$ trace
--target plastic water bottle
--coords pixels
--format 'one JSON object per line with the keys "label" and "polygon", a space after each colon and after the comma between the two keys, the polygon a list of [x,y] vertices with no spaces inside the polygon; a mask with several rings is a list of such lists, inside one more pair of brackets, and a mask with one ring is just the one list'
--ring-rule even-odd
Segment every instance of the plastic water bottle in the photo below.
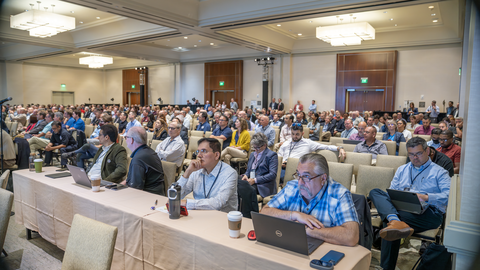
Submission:
{"label": "plastic water bottle", "polygon": [[34,164],[35,155],[33,152],[31,155],[30,153],[29,162],[29,171],[35,171],[35,162]]}

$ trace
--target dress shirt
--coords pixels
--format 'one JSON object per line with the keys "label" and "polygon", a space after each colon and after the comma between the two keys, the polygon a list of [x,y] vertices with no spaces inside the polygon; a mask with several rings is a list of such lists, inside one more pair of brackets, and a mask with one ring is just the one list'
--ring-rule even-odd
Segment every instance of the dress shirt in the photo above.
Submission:
{"label": "dress shirt", "polygon": [[208,108],[212,105],[208,104],[205,104],[204,106],[204,110],[207,111],[208,111]]}
{"label": "dress shirt", "polygon": [[309,107],[309,111],[313,111],[311,112],[315,113],[317,112],[317,105],[315,104],[311,104]]}
{"label": "dress shirt", "polygon": [[155,151],[160,159],[166,161],[170,162],[175,163],[177,167],[181,167],[185,153],[185,146],[184,142],[180,136],[178,136],[173,139],[169,138],[164,140],[159,144],[157,146]]}
{"label": "dress shirt", "polygon": [[376,159],[378,154],[379,155],[388,155],[388,153],[386,145],[382,142],[378,140],[375,140],[375,141],[372,145],[368,146],[365,141],[362,142],[356,145],[354,152],[359,153],[368,153],[372,154],[372,159]]}
{"label": "dress shirt", "polygon": [[320,135],[320,130],[321,126],[319,122],[316,122],[315,126],[314,124],[313,126],[313,122],[309,122],[307,125],[307,127],[311,130],[313,130],[313,133],[308,135],[311,140],[319,141]]}
{"label": "dress shirt", "polygon": [[143,126],[135,119],[133,121],[129,122],[126,126],[125,130],[125,134],[127,133],[130,128],[135,126],[139,127]]}
{"label": "dress shirt", "polygon": [[273,122],[272,120],[271,125],[274,126],[280,126],[284,123],[283,122],[279,120],[280,121]]}
{"label": "dress shirt", "polygon": [[358,133],[358,130],[353,127],[349,130],[345,129],[341,134],[341,138],[345,138],[349,139],[350,137],[351,136]]}
{"label": "dress shirt", "polygon": [[439,106],[435,105],[436,106],[431,106],[431,105],[427,108],[426,112],[430,111],[430,117],[438,117],[439,113],[440,113],[439,108]]}
{"label": "dress shirt", "polygon": [[429,126],[429,128],[425,129],[423,125],[418,127],[417,127],[414,132],[414,134],[425,135],[431,135],[431,131],[432,132],[434,128],[433,126]]}
{"label": "dress shirt", "polygon": [[302,138],[297,142],[293,142],[292,139],[287,140],[280,148],[277,154],[282,157],[284,162],[290,157],[299,158],[304,155],[313,152],[320,150],[324,150],[337,151],[337,146],[331,145],[326,145],[315,142],[309,139]]}
{"label": "dress shirt", "polygon": [[188,114],[186,114],[186,115],[183,122],[183,126],[187,128],[188,129],[190,129],[190,122],[192,121],[192,117]]}
{"label": "dress shirt", "polygon": [[357,130],[357,133],[355,133],[349,136],[351,137],[347,138],[350,140],[356,140],[361,141],[365,140],[365,138],[359,135]]}
{"label": "dress shirt", "polygon": [[98,125],[95,129],[93,133],[91,134],[90,139],[94,139],[98,137],[99,135],[100,129],[100,125]]}
{"label": "dress shirt", "polygon": [[101,178],[101,168],[103,160],[109,150],[114,144],[115,143],[113,143],[106,147],[104,145],[102,148],[103,150],[98,157],[95,163],[92,167],[88,173],[88,177],[91,179],[97,179]]}
{"label": "dress shirt", "polygon": [[440,142],[439,142],[435,144],[433,141],[434,140],[431,140],[427,142],[427,145],[432,147],[436,149],[441,147],[441,146]]}
{"label": "dress shirt", "polygon": [[451,179],[448,173],[445,169],[434,163],[429,158],[427,162],[418,168],[415,168],[411,162],[401,166],[397,170],[389,188],[392,189],[403,191],[407,188],[411,192],[422,194],[428,194],[429,198],[427,202],[430,206],[434,206],[444,214],[447,206]]}
{"label": "dress shirt", "polygon": [[264,127],[260,125],[255,129],[255,133],[262,133],[266,135],[268,139],[268,147],[270,147],[274,145],[275,139],[275,130],[269,125],[268,125],[265,127]]}
{"label": "dress shirt", "polygon": [[359,123],[364,122],[365,122],[365,119],[363,117],[359,116],[358,117],[357,116],[353,122],[353,124],[356,128],[357,127]]}
{"label": "dress shirt", "polygon": [[222,135],[226,137],[226,140],[224,140],[222,148],[223,149],[230,145],[232,137],[232,131],[228,126],[223,129],[219,126],[213,131],[212,135],[215,136],[220,136]]}
{"label": "dress shirt", "polygon": [[199,122],[197,127],[197,131],[203,131],[205,133],[207,131],[211,131],[211,127],[209,123],[207,122],[209,121],[205,121],[203,124]]}
{"label": "dress shirt", "polygon": [[455,163],[460,163],[461,153],[461,147],[453,143],[451,145],[445,148],[441,147],[437,148],[437,152],[438,151],[444,154],[449,157],[452,161],[455,168]]}
{"label": "dress shirt", "polygon": [[285,188],[284,188],[268,202],[268,206],[271,207],[286,211],[298,211],[313,216],[326,227],[333,227],[340,226],[347,222],[359,222],[356,210],[350,191],[330,177],[329,177],[322,188],[310,202],[308,205],[301,194],[299,189],[298,180],[293,180],[288,182]]}
{"label": "dress shirt", "polygon": [[278,107],[278,103],[274,102],[271,102],[269,105],[269,107],[273,109],[277,109]]}
{"label": "dress shirt", "polygon": [[220,161],[209,174],[203,169],[191,173],[188,179],[181,176],[177,183],[182,187],[181,194],[182,199],[193,191],[194,199],[187,199],[187,209],[192,210],[219,210],[227,213],[230,211],[236,211],[238,208],[237,188],[238,174],[232,167],[225,163]]}
{"label": "dress shirt", "polygon": [[280,142],[284,142],[292,138],[292,133],[291,126],[285,125],[284,125],[281,130],[280,135]]}
{"label": "dress shirt", "polygon": [[410,122],[408,123],[407,124],[406,129],[411,129],[415,130],[417,128],[421,126],[422,125],[416,124],[412,126],[412,123]]}

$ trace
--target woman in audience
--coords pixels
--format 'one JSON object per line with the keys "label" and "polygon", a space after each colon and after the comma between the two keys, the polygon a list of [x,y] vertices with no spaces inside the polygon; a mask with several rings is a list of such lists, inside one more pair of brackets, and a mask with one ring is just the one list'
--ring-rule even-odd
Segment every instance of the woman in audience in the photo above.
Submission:
{"label": "woman in audience", "polygon": [[28,132],[33,129],[34,125],[35,126],[37,122],[38,121],[36,116],[35,115],[31,115],[29,119],[29,124],[28,126],[23,128],[26,132]]}
{"label": "woman in audience", "polygon": [[145,127],[146,130],[152,132],[154,131],[154,125],[155,121],[154,116],[155,115],[152,114],[148,115],[148,117],[149,120],[146,126]]}
{"label": "woman in audience", "polygon": [[222,102],[222,103],[221,107],[222,111],[226,111],[225,110],[227,106],[225,102],[226,101]]}
{"label": "woman in audience", "polygon": [[416,117],[414,115],[410,115],[410,122],[407,124],[406,129],[409,129],[414,130],[418,127],[420,126],[417,122]]}
{"label": "woman in audience", "polygon": [[216,110],[217,109],[221,109],[221,105],[219,100],[218,99],[215,105]]}
{"label": "woman in audience", "polygon": [[221,158],[225,163],[230,164],[231,158],[246,158],[250,149],[250,135],[248,131],[248,125],[245,119],[239,117],[235,122],[235,126],[237,130],[234,131],[232,135],[232,139],[229,147],[227,147],[222,151]]}
{"label": "woman in audience", "polygon": [[397,121],[397,126],[398,132],[401,132],[404,136],[406,141],[407,141],[412,138],[412,133],[408,130],[406,129],[406,125],[407,125],[405,120],[403,119]]}
{"label": "woman in audience", "polygon": [[419,109],[415,108],[414,102],[411,102],[410,105],[410,107],[407,112],[407,115],[411,116],[412,115],[416,115],[418,114],[418,110]]}
{"label": "woman in audience", "polygon": [[388,120],[386,125],[387,125],[388,132],[383,135],[383,140],[394,141],[396,142],[396,155],[398,155],[399,146],[400,142],[406,142],[405,138],[403,134],[397,131],[397,124],[392,120]]}
{"label": "woman in audience", "polygon": [[311,115],[312,121],[307,124],[307,127],[310,129],[309,134],[309,138],[313,141],[319,141],[319,136],[321,128],[319,120],[319,114],[317,113],[315,113]]}
{"label": "woman in audience", "polygon": [[155,127],[154,131],[153,140],[165,140],[168,136],[168,127],[166,121],[162,119],[157,119],[155,122]]}

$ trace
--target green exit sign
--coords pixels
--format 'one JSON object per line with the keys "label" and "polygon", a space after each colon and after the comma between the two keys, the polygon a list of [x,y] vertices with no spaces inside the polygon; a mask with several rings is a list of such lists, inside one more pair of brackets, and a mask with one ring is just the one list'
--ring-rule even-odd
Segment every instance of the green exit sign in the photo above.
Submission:
{"label": "green exit sign", "polygon": [[135,85],[133,83],[131,86],[132,89],[135,89]]}
{"label": "green exit sign", "polygon": [[220,81],[219,84],[219,86],[224,86],[224,81]]}
{"label": "green exit sign", "polygon": [[361,83],[368,83],[368,77],[362,77],[361,79]]}

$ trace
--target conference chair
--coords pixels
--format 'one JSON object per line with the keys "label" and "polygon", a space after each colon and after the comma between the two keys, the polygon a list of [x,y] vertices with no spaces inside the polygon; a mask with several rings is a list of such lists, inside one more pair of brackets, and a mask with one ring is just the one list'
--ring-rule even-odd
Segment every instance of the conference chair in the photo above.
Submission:
{"label": "conference chair", "polygon": [[381,155],[377,155],[376,166],[379,167],[384,167],[393,168],[395,172],[399,167],[405,164],[407,159],[405,156],[401,156]]}
{"label": "conference chair", "polygon": [[381,140],[381,142],[382,142],[386,145],[387,149],[388,155],[396,155],[396,143],[395,141],[391,141]]}
{"label": "conference chair", "polygon": [[147,134],[147,145],[150,145],[153,139],[153,137],[154,133],[152,132],[146,132]]}
{"label": "conference chair", "polygon": [[343,144],[337,143],[336,146],[342,146],[346,152],[354,152],[355,147],[357,146],[353,144]]}
{"label": "conference chair", "polygon": [[[275,135],[274,144],[276,143],[280,143],[279,142],[280,128],[279,130],[277,126],[277,129],[275,129]],[[273,151],[273,145],[271,150]]]}
{"label": "conference chair", "polygon": [[358,194],[368,196],[371,190],[377,188],[386,191],[387,188],[389,188],[395,172],[393,168],[380,167],[363,165],[359,165],[356,189],[355,193]]}
{"label": "conference chair", "polygon": [[64,257],[62,264],[62,270],[109,270],[111,267],[114,249],[118,231],[117,227],[112,226],[77,214],[75,214],[70,231]]}
{"label": "conference chair", "polygon": [[431,136],[429,135],[425,135],[413,134],[413,131],[412,133],[412,137],[419,137],[424,139],[424,140],[428,142],[429,140],[430,142]]}
{"label": "conference chair", "polygon": [[[384,138],[383,137],[383,135],[387,132],[377,132],[377,136],[380,136],[380,138]],[[382,139],[378,139],[380,140]]]}
{"label": "conference chair", "polygon": [[[276,179],[277,193],[276,191],[277,195],[279,193],[281,189],[280,182],[282,166],[281,165],[283,161],[283,158],[279,156],[278,155],[278,160],[277,175]],[[266,197],[261,200],[257,200],[260,202],[262,200],[264,205],[268,203],[275,195],[271,195]],[[260,197],[262,196],[258,195],[256,196]]]}
{"label": "conference chair", "polygon": [[164,176],[164,180],[165,194],[167,194],[167,191],[170,186],[176,181],[176,176],[177,168],[176,164],[171,162],[161,160]]}
{"label": "conference chair", "polygon": [[206,133],[205,131],[204,137],[207,138],[208,138],[212,135],[213,131],[207,131]]}
{"label": "conference chair", "polygon": [[204,131],[200,131],[192,130],[191,132],[191,136],[198,137],[204,137]]}
{"label": "conference chair", "polygon": [[294,180],[293,175],[296,172],[299,161],[299,158],[288,158],[288,159],[285,171],[284,181],[284,185],[285,187],[288,181]]}
{"label": "conference chair", "polygon": [[8,130],[10,130],[10,134],[12,138],[16,136],[17,132],[18,124],[18,122],[12,122],[11,125],[10,129]]}
{"label": "conference chair", "polygon": [[305,126],[304,125],[303,133],[304,131],[303,137],[307,139],[309,139],[309,133],[310,129]]}
{"label": "conference chair", "polygon": [[126,149],[127,155],[128,156],[129,156],[133,153],[132,152],[127,146],[126,140],[123,140],[122,142],[122,146]]}
{"label": "conference chair", "polygon": [[352,181],[353,177],[353,171],[354,165],[352,164],[341,163],[335,162],[328,162],[329,171],[329,175],[332,179],[341,184],[349,190],[351,190]]}
{"label": "conference chair", "polygon": [[278,128],[279,130],[279,126],[273,126],[272,124],[272,128],[277,130]]}
{"label": "conference chair", "polygon": [[163,141],[161,140],[152,140],[151,145],[150,143],[150,147],[154,150],[156,150],[156,148],[158,145],[159,144]]}
{"label": "conference chair", "polygon": [[90,118],[86,118],[85,120],[84,118],[85,125],[90,125],[91,123],[91,119]]}
{"label": "conference chair", "polygon": [[12,209],[13,201],[13,193],[4,189],[0,189],[0,251],[1,251],[6,255],[4,256],[8,256],[8,255],[3,248],[7,232],[8,225],[10,218],[10,214]]}
{"label": "conference chair", "polygon": [[360,165],[364,165],[371,166],[372,160],[372,154],[364,153],[362,153],[346,152],[346,157],[344,163],[351,164],[355,165],[354,166],[354,172],[353,170],[354,175],[357,175],[358,171]]}
{"label": "conference chair", "polygon": [[338,152],[334,152],[327,150],[320,150],[315,153],[317,153],[325,157],[325,159],[329,162],[338,162],[338,155],[336,153]]}
{"label": "conference chair", "polygon": [[400,142],[399,149],[399,156],[407,156],[406,143],[407,142]]}
{"label": "conference chair", "polygon": [[203,138],[201,137],[190,137],[190,140],[187,151],[186,152],[186,158],[184,159],[183,166],[189,167],[187,166],[189,166],[192,159],[193,153],[198,150],[198,141]]}
{"label": "conference chair", "polygon": [[95,130],[95,126],[90,125],[86,125],[85,128],[85,135],[87,139],[90,138],[90,137],[94,131]]}
{"label": "conference chair", "polygon": [[330,143],[333,145],[342,144],[343,146],[343,140],[344,142],[345,138],[335,137],[331,136],[333,137],[330,137]]}
{"label": "conference chair", "polygon": [[10,171],[11,170],[5,170],[3,174],[0,177],[0,188],[2,189],[6,189],[7,184],[9,179]]}
{"label": "conference chair", "polygon": [[377,134],[375,138],[377,139],[375,140],[379,140],[382,141],[383,139],[383,135],[379,135]]}

